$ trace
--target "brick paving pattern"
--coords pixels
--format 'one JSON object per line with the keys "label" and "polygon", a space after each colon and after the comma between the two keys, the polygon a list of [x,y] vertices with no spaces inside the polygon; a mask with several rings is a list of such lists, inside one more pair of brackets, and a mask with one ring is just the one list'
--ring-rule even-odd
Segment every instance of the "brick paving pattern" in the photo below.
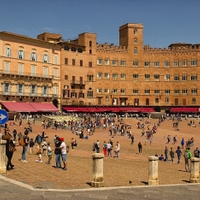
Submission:
{"label": "brick paving pattern", "polygon": [[[148,176],[148,156],[163,153],[165,145],[169,148],[173,147],[175,151],[180,142],[182,136],[186,140],[192,137],[195,137],[195,145],[191,148],[192,152],[197,146],[200,147],[200,139],[199,137],[200,127],[196,118],[197,127],[195,128],[187,125],[188,121],[184,120],[179,124],[179,132],[172,127],[172,120],[163,122],[154,136],[152,144],[145,145],[145,137],[141,137],[141,129],[136,128],[137,119],[125,119],[125,122],[132,125],[132,132],[135,137],[135,141],[133,145],[131,145],[131,141],[127,137],[118,135],[114,138],[112,138],[114,145],[118,140],[121,145],[120,155],[119,159],[104,157],[104,187],[126,186],[143,186],[147,184]],[[21,158],[21,148],[23,147],[18,146],[13,158],[13,163],[16,169],[8,171],[4,176],[27,184],[39,189],[67,189],[90,188],[90,183],[92,180],[92,144],[99,138],[102,147],[103,145],[103,140],[108,141],[110,138],[108,131],[109,130],[97,129],[94,135],[90,136],[88,140],[80,139],[68,130],[63,130],[45,129],[45,131],[49,137],[47,141],[50,141],[53,148],[53,139],[55,134],[64,137],[68,146],[72,136],[78,141],[79,146],[72,151],[70,151],[67,157],[67,171],[63,171],[62,169],[56,169],[52,167],[55,163],[55,156],[53,156],[51,165],[46,165],[47,157],[43,156],[43,163],[36,163],[37,155],[27,155],[28,162],[24,163],[18,160]],[[189,179],[189,173],[185,172],[183,156],[181,159],[181,163],[177,165],[177,159],[175,156],[175,163],[165,162],[159,161],[159,182],[161,185],[166,184],[187,184]],[[37,122],[33,127],[34,132],[29,134],[29,138],[35,138],[37,132],[42,132],[41,122]],[[169,134],[172,136],[177,135],[178,143],[174,145],[166,143],[167,139],[164,137]],[[138,153],[137,145],[140,140],[143,145],[143,152],[140,156]],[[16,126],[17,130],[23,130],[26,125],[24,120],[22,127]],[[158,120],[151,120],[152,124],[150,126]],[[15,127],[10,127],[11,131]]]}

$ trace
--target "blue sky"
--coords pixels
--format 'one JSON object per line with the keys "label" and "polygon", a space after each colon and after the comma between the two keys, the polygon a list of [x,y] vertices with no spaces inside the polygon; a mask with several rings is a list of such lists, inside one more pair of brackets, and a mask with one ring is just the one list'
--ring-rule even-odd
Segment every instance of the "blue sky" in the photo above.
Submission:
{"label": "blue sky", "polygon": [[191,44],[200,43],[200,27],[199,23],[200,17],[200,0],[0,0],[0,31],[8,31],[24,35],[35,38],[39,34],[43,32],[50,32],[62,34],[64,39],[75,39],[80,33],[87,32],[97,33],[97,43],[103,43],[108,42],[117,45],[119,44],[119,33],[118,31],[120,26],[127,23],[140,23],[144,25],[144,45],[149,44],[153,47],[168,47],[171,43],[178,42],[193,43]]}

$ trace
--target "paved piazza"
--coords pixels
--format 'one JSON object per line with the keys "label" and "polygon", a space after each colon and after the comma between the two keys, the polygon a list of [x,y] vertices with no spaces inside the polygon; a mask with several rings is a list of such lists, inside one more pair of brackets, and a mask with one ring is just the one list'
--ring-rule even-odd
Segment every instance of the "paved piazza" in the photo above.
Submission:
{"label": "paved piazza", "polygon": [[[119,141],[121,145],[120,156],[117,160],[117,158],[104,157],[104,186],[107,187],[130,186],[146,186],[148,179],[148,156],[154,155],[157,153],[158,155],[163,154],[164,148],[167,145],[169,149],[171,146],[175,150],[178,145],[180,145],[181,138],[187,140],[194,136],[195,143],[193,147],[191,148],[193,153],[194,148],[200,147],[200,127],[198,124],[198,119],[191,119],[195,121],[197,125],[195,128],[187,125],[190,119],[188,121],[184,119],[179,124],[179,131],[172,127],[174,121],[168,120],[161,123],[156,134],[154,134],[152,143],[150,146],[149,141],[145,146],[145,137],[141,137],[141,129],[136,129],[136,123],[139,121],[134,118],[129,118],[125,120],[125,123],[133,125],[131,130],[135,137],[135,141],[133,145],[131,145],[131,140],[124,136],[120,136],[119,134],[113,138],[110,137],[108,131],[101,128],[96,130],[93,136],[89,136],[89,140],[81,139],[69,130],[65,130],[43,129],[41,125],[41,121],[36,121],[36,123],[33,127],[33,133],[28,134],[30,138],[35,138],[37,133],[44,130],[49,137],[48,139],[54,148],[53,138],[55,134],[61,137],[64,137],[68,146],[72,137],[76,139],[78,143],[78,147],[73,150],[70,150],[67,156],[67,171],[63,171],[62,169],[56,169],[52,167],[55,163],[55,158],[54,154],[51,165],[46,165],[47,157],[43,157],[43,163],[36,163],[37,155],[27,155],[28,163],[20,162],[22,147],[18,146],[13,158],[13,164],[15,165],[15,169],[9,171],[2,176],[30,185],[34,188],[43,189],[75,189],[90,188],[90,183],[92,180],[92,144],[98,139],[102,147],[104,141],[113,140],[114,144]],[[185,172],[183,156],[181,159],[181,163],[177,165],[177,158],[175,155],[175,163],[159,161],[159,181],[160,185],[171,184],[188,184],[189,178],[189,173]],[[178,140],[177,144],[172,144],[172,139],[170,144],[167,144],[167,135],[171,135],[171,138],[176,135]],[[27,126],[26,121],[23,121],[23,126],[10,126],[11,132],[15,127],[19,131],[23,131],[25,126]],[[137,146],[138,142],[141,142],[143,146],[143,152],[139,156]],[[157,124],[158,120],[151,119],[150,127],[152,127],[154,122]],[[36,146],[34,150],[36,153]],[[84,132],[86,135],[86,130]],[[103,153],[102,148],[101,151]]]}

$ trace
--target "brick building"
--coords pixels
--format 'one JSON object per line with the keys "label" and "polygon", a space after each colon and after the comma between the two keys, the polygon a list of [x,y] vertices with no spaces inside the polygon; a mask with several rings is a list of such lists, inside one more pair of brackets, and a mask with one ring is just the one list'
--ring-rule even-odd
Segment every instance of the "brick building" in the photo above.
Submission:
{"label": "brick building", "polygon": [[[200,79],[199,58],[199,44],[174,43],[168,46],[168,48],[152,48],[148,45],[143,45],[143,24],[138,24],[129,23],[119,27],[119,47],[109,43],[97,44],[97,37],[95,33],[83,33],[78,35],[77,39],[69,40],[64,40],[60,34],[46,33],[39,35],[36,39],[5,32],[0,32],[0,43],[1,101],[51,101],[56,99],[59,103],[60,107],[72,105],[75,106],[107,106],[114,107],[118,106],[123,107],[151,107],[157,110],[167,110],[173,107],[183,107],[187,112],[194,111],[198,111],[198,106],[200,103],[200,92],[198,88],[198,84]],[[37,88],[37,95],[33,95],[34,88]],[[37,60],[32,60],[34,54]]]}

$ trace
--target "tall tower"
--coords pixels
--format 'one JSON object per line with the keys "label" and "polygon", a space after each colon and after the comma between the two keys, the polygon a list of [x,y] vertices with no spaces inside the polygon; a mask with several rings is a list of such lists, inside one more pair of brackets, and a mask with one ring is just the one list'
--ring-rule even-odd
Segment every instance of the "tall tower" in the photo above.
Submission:
{"label": "tall tower", "polygon": [[130,51],[129,53],[136,56],[138,55],[139,57],[142,53],[143,49],[143,26],[144,25],[140,24],[127,23],[119,28],[119,42],[120,46],[126,46],[129,50]]}

